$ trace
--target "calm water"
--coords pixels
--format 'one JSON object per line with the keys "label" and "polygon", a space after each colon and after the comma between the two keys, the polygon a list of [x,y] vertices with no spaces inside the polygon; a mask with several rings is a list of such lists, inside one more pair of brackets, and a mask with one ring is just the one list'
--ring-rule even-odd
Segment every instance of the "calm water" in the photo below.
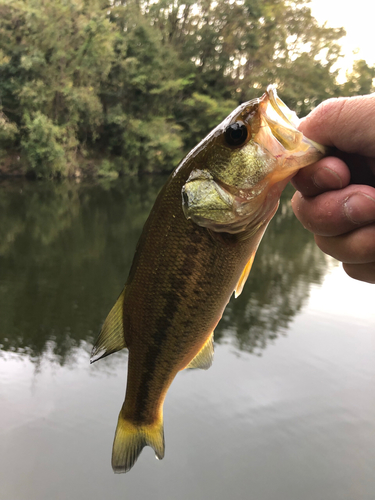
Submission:
{"label": "calm water", "polygon": [[161,462],[155,460],[152,450],[146,447],[133,470],[125,475],[114,475],[109,462],[116,421],[124,397],[127,353],[116,354],[89,366],[89,352],[100,325],[118,295],[127,276],[139,234],[164,178],[145,178],[97,184],[0,182],[0,500],[80,500],[84,499],[221,500],[374,500],[375,492],[375,287],[350,280],[334,261],[324,256],[314,245],[312,237],[294,218],[287,195],[267,232],[242,295],[230,302],[215,335],[215,360],[211,370],[181,372],[172,385],[165,404],[166,457]]}

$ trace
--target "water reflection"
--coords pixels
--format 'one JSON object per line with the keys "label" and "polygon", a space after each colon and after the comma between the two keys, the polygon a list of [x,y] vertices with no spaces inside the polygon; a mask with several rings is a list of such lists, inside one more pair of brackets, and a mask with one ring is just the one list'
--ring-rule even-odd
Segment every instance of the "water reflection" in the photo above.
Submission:
{"label": "water reflection", "polygon": [[139,234],[155,197],[164,179],[158,178],[146,178],[142,180],[130,179],[112,185],[64,183],[24,183],[1,185],[0,240],[2,244],[0,256],[0,342],[3,350],[28,352],[32,358],[39,359],[51,344],[57,361],[62,365],[68,360],[71,350],[85,340],[91,341],[125,279]]}
{"label": "water reflection", "polygon": [[293,214],[290,201],[293,191],[289,188],[283,195],[278,213],[272,221],[258,251],[248,282],[239,298],[230,302],[215,335],[216,339],[220,338],[224,331],[230,331],[235,338],[237,347],[242,350],[260,353],[266,346],[268,341],[272,340],[285,331],[293,318],[301,309],[308,297],[311,284],[321,283],[327,269],[328,262],[326,256],[317,248],[311,235],[308,231],[304,230]]}
{"label": "water reflection", "polygon": [[[138,237],[159,189],[166,179],[161,177],[147,177],[142,179],[132,178],[102,184],[65,182],[61,183],[25,182],[0,183],[0,348],[4,351],[26,353],[36,364],[45,355],[62,365],[74,362],[74,351],[81,345],[89,345],[123,285],[130,267]],[[215,339],[219,342],[230,335],[240,349],[258,353],[267,346],[267,342],[283,332],[308,297],[311,283],[319,283],[326,272],[327,261],[314,243],[310,234],[302,228],[294,216],[289,202],[291,191],[284,194],[279,212],[272,222],[260,247],[248,282],[239,298],[230,302],[215,334]]]}

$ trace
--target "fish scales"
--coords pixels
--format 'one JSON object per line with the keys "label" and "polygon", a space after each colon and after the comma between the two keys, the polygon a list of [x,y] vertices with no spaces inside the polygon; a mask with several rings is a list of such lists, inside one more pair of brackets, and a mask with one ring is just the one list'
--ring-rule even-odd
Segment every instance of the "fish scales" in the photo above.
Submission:
{"label": "fish scales", "polygon": [[232,293],[239,295],[249,274],[257,248],[267,226],[276,211],[282,190],[297,170],[321,158],[325,153],[325,148],[307,139],[298,130],[298,119],[277,96],[275,89],[270,86],[262,97],[241,105],[236,109],[188,154],[173,173],[159,194],[141,235],[125,288],[107,317],[92,352],[92,362],[126,347],[129,351],[126,395],[118,420],[112,452],[112,465],[115,472],[126,472],[133,466],[144,446],[151,446],[160,460],[164,455],[163,404],[168,388],[179,371],[187,367],[207,369],[211,365],[213,354],[213,332]]}
{"label": "fish scales", "polygon": [[[236,244],[237,235],[229,235],[226,240],[220,239],[210,232],[186,219],[181,210],[181,187],[186,179],[182,178],[182,183],[170,182],[160,196],[161,201],[147,227],[147,236],[143,239],[142,254],[148,258],[140,258],[135,268],[131,270],[131,280],[127,287],[124,310],[124,324],[125,340],[129,350],[129,360],[127,417],[139,421],[147,415],[154,415],[160,399],[177,372],[186,366],[216,326],[239,278],[236,274],[237,261],[242,260],[245,266],[249,252],[247,243],[243,242],[240,249]],[[222,294],[222,307],[218,310],[216,296]],[[145,301],[145,290],[152,290],[156,293],[148,293]],[[132,361],[133,355],[137,360],[134,370]],[[164,249],[168,246],[171,250],[166,256]],[[145,348],[144,341],[146,336],[149,340]],[[179,330],[183,330],[182,337]]]}

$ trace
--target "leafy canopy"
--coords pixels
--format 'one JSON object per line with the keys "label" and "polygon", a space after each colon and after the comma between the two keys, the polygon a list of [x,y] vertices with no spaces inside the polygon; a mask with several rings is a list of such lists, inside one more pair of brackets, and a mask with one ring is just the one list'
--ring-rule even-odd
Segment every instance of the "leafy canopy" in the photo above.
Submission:
{"label": "leafy canopy", "polygon": [[240,102],[259,96],[269,83],[277,84],[281,97],[300,114],[305,115],[319,102],[330,97],[371,91],[375,68],[368,67],[365,61],[358,61],[344,86],[337,85],[335,68],[340,56],[339,41],[345,30],[318,26],[305,0],[158,0],[66,0],[62,3],[51,0],[0,0],[0,155],[18,154],[37,176],[46,177],[72,174],[82,161],[102,164],[101,172],[143,172],[170,171],[181,157]]}

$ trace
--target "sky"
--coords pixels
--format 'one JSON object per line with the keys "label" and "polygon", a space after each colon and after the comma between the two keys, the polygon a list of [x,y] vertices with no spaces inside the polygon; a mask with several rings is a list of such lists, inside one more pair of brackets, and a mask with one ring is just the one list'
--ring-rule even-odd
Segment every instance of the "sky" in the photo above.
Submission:
{"label": "sky", "polygon": [[[374,5],[372,0],[357,0],[349,3],[342,0],[311,0],[310,7],[313,15],[322,25],[326,20],[329,27],[344,27],[348,35],[340,41],[343,48],[342,52],[345,56],[341,64],[345,69],[350,69],[354,59],[365,59],[369,65],[375,64],[374,23]],[[358,51],[358,53],[354,56],[352,51]]]}

